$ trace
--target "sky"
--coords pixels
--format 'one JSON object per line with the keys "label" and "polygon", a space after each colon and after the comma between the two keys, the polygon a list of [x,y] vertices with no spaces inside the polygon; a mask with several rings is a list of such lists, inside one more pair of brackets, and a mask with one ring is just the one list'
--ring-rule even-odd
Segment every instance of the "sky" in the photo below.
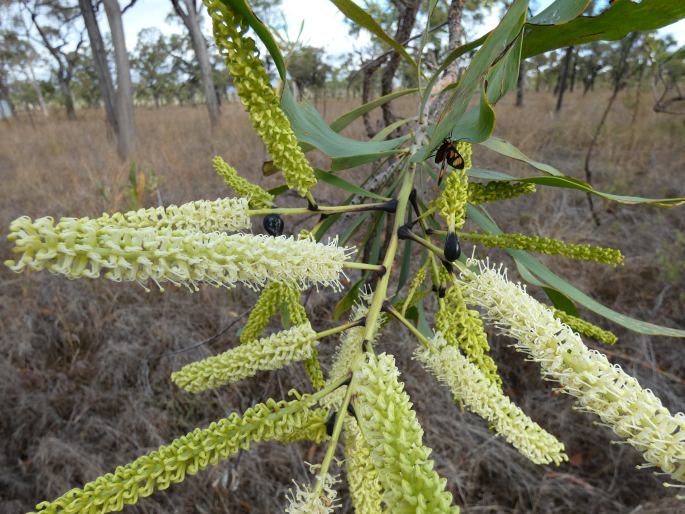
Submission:
{"label": "sky", "polygon": [[[282,0],[282,9],[288,29],[288,36],[294,40],[297,36],[303,19],[305,20],[301,39],[303,43],[324,48],[329,55],[338,55],[352,51],[356,48],[361,48],[371,40],[368,32],[364,31],[357,37],[351,40],[343,16],[329,0]],[[172,9],[170,0],[139,0],[124,16],[124,25],[126,33],[127,46],[132,50],[135,45],[138,33],[142,28],[157,27],[165,34],[181,33],[183,29],[180,23],[167,23],[165,19]],[[660,32],[673,34],[682,46],[685,42],[685,19],[662,30]],[[487,17],[479,31],[474,36],[487,32],[496,26],[499,14],[494,13]],[[550,4],[552,0],[539,0],[530,4],[538,4],[535,13]],[[207,18],[204,28],[209,36],[210,25]]]}

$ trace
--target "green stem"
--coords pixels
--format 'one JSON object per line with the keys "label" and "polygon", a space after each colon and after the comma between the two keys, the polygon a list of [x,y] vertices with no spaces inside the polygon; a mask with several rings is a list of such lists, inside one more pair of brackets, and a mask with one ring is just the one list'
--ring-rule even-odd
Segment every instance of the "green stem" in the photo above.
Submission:
{"label": "green stem", "polygon": [[339,409],[333,431],[323,460],[319,472],[319,477],[314,492],[314,497],[319,497],[323,490],[325,476],[328,472],[331,463],[334,457],[340,435],[342,430],[344,418],[347,414],[347,409],[351,399],[355,383],[354,375],[351,382],[348,386],[344,397]]}
{"label": "green stem", "polygon": [[383,265],[377,264],[373,264],[358,262],[344,262],[342,267],[353,269],[367,270],[378,271],[383,271],[384,269]]}
{"label": "green stem", "polygon": [[399,312],[391,305],[389,305],[384,309],[393,316],[399,321],[406,326],[419,341],[428,349],[431,345],[429,339],[424,336],[416,327]]}
{"label": "green stem", "polygon": [[251,209],[247,211],[248,216],[255,216],[272,214],[293,215],[310,214],[314,213],[327,214],[346,213],[361,212],[373,210],[384,210],[388,212],[393,212],[395,203],[392,199],[388,201],[364,204],[356,204],[332,206],[315,206],[315,209],[307,207],[280,207],[257,209]]}
{"label": "green stem", "polygon": [[427,239],[423,238],[419,236],[408,229],[402,233],[405,239],[409,239],[416,242],[420,244],[432,252],[442,260],[444,261],[445,259],[443,250],[439,248]]}
{"label": "green stem", "polygon": [[405,173],[398,197],[398,203],[394,221],[392,235],[387,248],[383,263],[385,271],[376,286],[371,303],[368,310],[366,318],[364,339],[370,345],[376,330],[377,321],[387,294],[387,290],[398,245],[399,238],[398,231],[404,223],[407,207],[413,184],[415,173],[415,166],[413,163],[410,169]]}
{"label": "green stem", "polygon": [[319,340],[325,337],[337,334],[337,333],[342,332],[351,328],[361,325],[361,320],[355,320],[344,324],[316,333],[316,340]]}

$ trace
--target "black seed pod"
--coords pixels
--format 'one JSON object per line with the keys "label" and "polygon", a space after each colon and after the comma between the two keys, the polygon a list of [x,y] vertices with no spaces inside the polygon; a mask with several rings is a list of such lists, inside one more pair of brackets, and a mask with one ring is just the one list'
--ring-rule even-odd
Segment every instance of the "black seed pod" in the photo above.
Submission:
{"label": "black seed pod", "polygon": [[348,403],[347,411],[350,415],[356,419],[356,412],[354,408],[351,403]]}
{"label": "black seed pod", "polygon": [[461,250],[459,241],[455,233],[449,232],[445,241],[444,252],[445,259],[449,262],[452,262],[458,259],[461,254]]}
{"label": "black seed pod", "polygon": [[337,413],[333,412],[329,417],[326,423],[326,430],[329,437],[332,437],[336,420]]}
{"label": "black seed pod", "polygon": [[282,235],[284,228],[284,223],[281,217],[277,214],[269,214],[264,217],[263,222],[263,226],[267,233],[273,236],[278,236]]}

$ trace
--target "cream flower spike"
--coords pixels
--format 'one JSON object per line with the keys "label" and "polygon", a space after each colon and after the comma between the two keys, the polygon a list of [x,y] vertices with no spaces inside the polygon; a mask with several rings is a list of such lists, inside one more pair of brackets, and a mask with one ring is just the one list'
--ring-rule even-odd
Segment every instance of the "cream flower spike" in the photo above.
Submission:
{"label": "cream flower spike", "polygon": [[212,201],[202,200],[186,203],[179,206],[174,205],[130,211],[122,213],[104,214],[96,220],[103,226],[107,225],[125,228],[140,228],[149,227],[194,230],[205,232],[234,232],[251,228],[251,222],[248,213],[248,200],[244,198],[225,198]]}
{"label": "cream flower spike", "polygon": [[[318,479],[322,480],[323,490],[320,495],[315,495],[315,488],[311,488],[308,484],[301,486],[295,482],[295,488],[290,490],[288,494],[289,503],[285,510],[286,514],[329,514],[334,512],[340,505],[334,485],[339,481],[336,477],[327,473]],[[316,473],[317,466],[310,466],[311,473]]]}
{"label": "cream flower spike", "polygon": [[260,371],[273,370],[281,368],[294,361],[300,361],[310,357],[317,342],[317,335],[308,322],[273,334],[265,338],[249,341],[223,353],[187,365],[171,375],[171,380],[184,390],[195,393],[233,383],[248,377],[253,376]]}
{"label": "cream flower spike", "polygon": [[6,265],[16,272],[46,270],[72,278],[96,278],[102,275],[113,281],[133,281],[143,284],[150,279],[158,284],[168,282],[196,289],[198,285],[229,286],[241,283],[251,287],[263,286],[267,280],[297,285],[303,287],[312,284],[341,288],[339,279],[343,271],[343,263],[351,256],[351,249],[337,246],[334,241],[327,245],[308,240],[260,235],[209,233],[148,227],[140,229],[104,227],[94,220],[65,219],[56,225],[49,217],[33,221],[27,217],[21,217],[12,222],[8,239],[15,242],[14,252],[22,255],[17,261],[5,261]]}
{"label": "cream flower spike", "polygon": [[643,389],[635,378],[628,375],[617,365],[612,365],[604,355],[585,346],[579,336],[554,316],[553,312],[529,295],[521,285],[510,282],[506,276],[506,270],[494,269],[486,262],[471,259],[467,264],[480,266],[480,274],[468,271],[461,275],[465,283],[463,290],[466,302],[481,307],[485,318],[492,322],[506,335],[516,339],[515,348],[524,352],[541,365],[545,378],[559,382],[562,391],[576,397],[581,409],[598,415],[604,424],[642,453],[649,465],[658,467],[677,481],[685,482],[685,416],[682,412],[672,415],[649,389]]}
{"label": "cream flower spike", "polygon": [[477,414],[487,420],[492,428],[523,455],[536,464],[558,464],[569,459],[564,452],[564,445],[553,436],[532,420],[517,406],[477,367],[446,341],[442,334],[438,331],[431,341],[433,348],[419,348],[415,353],[416,359],[432,371],[439,381],[447,385],[454,395],[455,399],[465,404],[468,410]]}

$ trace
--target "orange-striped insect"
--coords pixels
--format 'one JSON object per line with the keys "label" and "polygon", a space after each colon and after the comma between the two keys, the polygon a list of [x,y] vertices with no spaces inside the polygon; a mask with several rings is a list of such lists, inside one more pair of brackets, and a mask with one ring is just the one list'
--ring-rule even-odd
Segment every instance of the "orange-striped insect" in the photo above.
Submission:
{"label": "orange-striped insect", "polygon": [[463,170],[465,166],[465,161],[457,149],[456,142],[450,138],[445,138],[436,152],[434,162],[437,164],[441,164],[440,172],[438,178],[438,186],[439,186],[446,173],[446,166],[448,165],[456,169]]}

